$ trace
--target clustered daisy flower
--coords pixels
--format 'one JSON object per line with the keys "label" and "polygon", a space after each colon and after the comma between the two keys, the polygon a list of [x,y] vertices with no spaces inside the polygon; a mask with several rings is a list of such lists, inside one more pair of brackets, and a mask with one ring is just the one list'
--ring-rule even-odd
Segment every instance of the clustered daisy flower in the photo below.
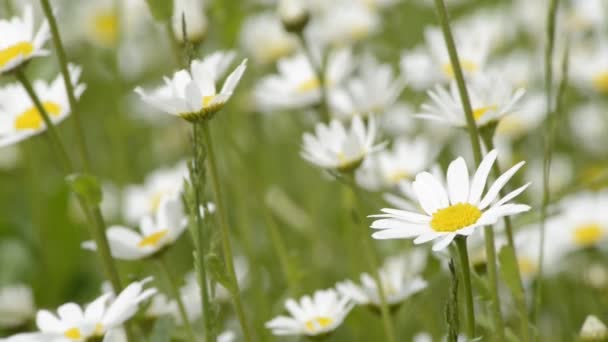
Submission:
{"label": "clustered daisy flower", "polygon": [[44,22],[36,33],[34,33],[34,25],[33,10],[32,6],[28,4],[24,8],[22,17],[14,17],[9,20],[4,19],[0,20],[0,37],[3,37],[0,41],[0,73],[6,73],[22,65],[31,59],[36,57],[48,55],[49,52],[42,48],[49,37],[49,29],[48,24]]}

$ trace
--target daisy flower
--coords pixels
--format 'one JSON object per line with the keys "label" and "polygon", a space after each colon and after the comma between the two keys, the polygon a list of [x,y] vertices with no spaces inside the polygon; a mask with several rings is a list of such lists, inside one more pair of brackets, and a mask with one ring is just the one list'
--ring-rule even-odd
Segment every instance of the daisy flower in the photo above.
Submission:
{"label": "daisy flower", "polygon": [[295,52],[298,46],[297,40],[294,36],[287,33],[283,28],[278,18],[272,13],[265,12],[261,14],[247,18],[243,25],[241,32],[241,44],[251,57],[260,64],[269,64],[273,63],[281,58],[288,56]]}
{"label": "daisy flower", "polygon": [[360,2],[343,0],[328,2],[327,6],[316,20],[312,21],[307,29],[307,33],[311,39],[323,45],[328,44],[334,46],[346,46],[364,40],[379,30],[381,19],[379,13],[370,9],[370,7]]}
{"label": "daisy flower", "polygon": [[287,32],[300,33],[306,26],[310,18],[310,10],[308,2],[303,0],[277,0],[277,14]]}
{"label": "daisy flower", "polygon": [[243,60],[239,66],[227,77],[220,91],[216,91],[216,83],[225,71],[233,58],[233,53],[217,52],[201,60],[193,60],[190,66],[190,70],[183,69],[175,73],[172,78],[164,78],[165,84],[149,93],[145,92],[142,88],[138,87],[134,91],[140,95],[143,101],[162,111],[182,118],[192,122],[210,118],[215,113],[222,109],[226,102],[230,99],[246,68],[247,60]]}
{"label": "daisy flower", "polygon": [[147,278],[139,282],[135,282],[126,287],[116,298],[112,300],[112,294],[108,293],[101,296],[84,308],[74,303],[68,303],[61,306],[57,309],[57,316],[48,310],[42,310],[37,313],[36,323],[41,333],[48,338],[47,341],[73,341],[82,342],[94,337],[102,337],[119,327],[137,313],[139,304],[149,298],[157,292],[155,288],[144,289],[144,286],[153,279]]}
{"label": "daisy flower", "polygon": [[[143,217],[140,224],[140,234],[129,228],[121,226],[112,226],[107,231],[107,235],[111,251],[113,257],[126,260],[136,260],[145,258],[154,255],[172,244],[179,238],[186,228],[187,220],[183,208],[183,204],[180,196],[166,196],[161,199],[160,207],[154,218],[150,216]],[[92,241],[83,242],[84,249],[96,250],[96,244]]]}
{"label": "daisy flower", "polygon": [[43,46],[50,36],[48,25],[46,21],[41,25],[37,33],[34,36],[34,29],[33,10],[30,4],[24,7],[23,17],[14,17],[8,20],[0,20],[0,37],[2,37],[0,44],[0,73],[4,73],[12,70],[22,65],[34,57],[44,56],[48,55],[48,51],[43,49]]}
{"label": "daisy flower", "polygon": [[[390,306],[396,306],[412,295],[422,290],[427,287],[427,283],[420,275],[426,265],[426,252],[422,250],[417,249],[410,252],[387,259],[382,267],[379,271],[380,279],[387,302]],[[344,296],[350,298],[356,303],[360,305],[366,305],[370,304],[378,307],[381,305],[377,285],[374,279],[368,273],[363,273],[360,278],[361,280],[361,286],[349,280],[341,282],[336,285],[337,290]]]}
{"label": "daisy flower", "polygon": [[585,320],[582,326],[579,337],[580,337],[580,341],[586,342],[589,341],[605,341],[608,337],[608,327],[598,318],[593,315],[589,315]]}
{"label": "daisy flower", "polygon": [[349,172],[358,168],[367,156],[383,148],[384,144],[374,145],[377,130],[374,118],[371,116],[366,126],[361,117],[355,116],[352,120],[349,131],[340,121],[334,119],[327,125],[323,123],[317,123],[315,130],[315,135],[308,133],[304,133],[303,138],[302,152],[301,153],[302,157],[313,164],[325,169],[335,170],[341,172]]}
{"label": "daisy flower", "polygon": [[[47,129],[42,116],[23,87],[19,83],[5,85],[0,90],[0,146],[11,145],[43,132]],[[71,111],[62,75],[58,75],[51,83],[41,80],[33,81],[33,88],[50,118],[53,123],[57,124],[67,118]],[[78,84],[82,69],[73,65],[69,65],[71,80],[75,90],[75,94],[77,98],[85,91],[85,84]]]}
{"label": "daisy flower", "polygon": [[329,289],[325,290],[319,290],[314,293],[313,297],[307,296],[302,297],[299,302],[289,298],[285,303],[285,307],[289,312],[291,316],[279,316],[266,323],[266,327],[272,330],[273,335],[301,335],[312,336],[325,335],[336,329],[343,321],[353,307],[348,298],[341,296],[335,289]]}
{"label": "daisy flower", "polygon": [[[521,88],[514,90],[511,84],[496,75],[490,75],[488,76],[476,77],[467,81],[467,87],[473,113],[477,126],[481,127],[493,123],[497,122],[503,117],[514,112],[518,101],[523,97],[525,90]],[[456,81],[452,81],[450,85],[449,90],[442,86],[437,85],[434,90],[429,90],[428,94],[430,101],[425,102],[421,107],[422,112],[416,116],[421,118],[435,121],[458,127],[466,127],[466,118],[460,97]]]}
{"label": "daisy flower", "polygon": [[479,227],[495,224],[501,217],[513,215],[527,211],[531,208],[527,205],[510,203],[510,201],[523,192],[529,184],[523,186],[498,199],[499,192],[522,166],[525,162],[520,162],[501,175],[492,185],[482,197],[489,174],[498,154],[494,149],[486,155],[471,180],[464,158],[460,157],[449,164],[447,172],[447,187],[431,174],[427,172],[418,173],[413,184],[413,188],[423,213],[393,209],[382,209],[383,214],[373,215],[377,220],[373,222],[371,228],[380,230],[371,236],[376,239],[415,238],[414,243],[419,244],[431,241],[438,240],[433,247],[434,251],[442,250],[457,236],[469,236]]}
{"label": "daisy flower", "polygon": [[606,115],[608,108],[607,102],[594,101],[590,101],[574,108],[568,118],[571,131],[579,147],[597,156],[607,155],[604,147],[608,142],[608,137],[606,133],[608,129],[608,118]]}
{"label": "daisy flower", "polygon": [[35,309],[32,291],[30,287],[23,285],[13,285],[0,288],[0,328],[15,328],[25,324],[35,316]]}
{"label": "daisy flower", "polygon": [[592,45],[592,47],[579,48],[573,49],[570,75],[575,84],[581,89],[604,94],[608,94],[608,45],[605,41],[605,35],[603,39],[599,40],[597,44]]}

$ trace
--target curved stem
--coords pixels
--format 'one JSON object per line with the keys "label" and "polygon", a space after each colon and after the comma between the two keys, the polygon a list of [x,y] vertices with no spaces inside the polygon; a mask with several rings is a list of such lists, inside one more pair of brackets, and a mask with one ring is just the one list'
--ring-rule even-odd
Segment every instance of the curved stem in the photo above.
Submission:
{"label": "curved stem", "polygon": [[170,289],[171,295],[176,302],[179,310],[182,321],[186,329],[188,336],[189,342],[196,342],[196,336],[194,332],[193,328],[190,322],[184,303],[180,294],[179,288],[177,284],[170,268],[167,261],[167,257],[166,254],[158,257],[157,260],[159,267],[164,274]]}
{"label": "curved stem", "polygon": [[85,172],[90,171],[90,162],[87,151],[87,146],[80,115],[76,109],[77,102],[74,89],[68,67],[67,57],[65,51],[58,28],[55,16],[54,15],[49,0],[40,0],[41,6],[48,22],[60,67],[64,82],[70,107],[72,114],[77,137],[80,155],[83,162]]}
{"label": "curved stem", "polygon": [[471,339],[475,337],[475,317],[473,299],[471,282],[469,258],[467,248],[466,238],[459,235],[456,239],[456,243],[459,255],[460,265],[462,271],[466,304],[466,316],[467,320],[466,325],[466,330],[467,336]]}
{"label": "curved stem", "polygon": [[252,338],[248,327],[242,302],[240,296],[240,290],[234,267],[232,249],[230,239],[230,233],[223,201],[223,196],[221,190],[215,155],[211,135],[209,128],[209,121],[205,121],[202,125],[204,142],[207,149],[207,159],[210,178],[216,202],[216,212],[220,226],[226,269],[230,278],[232,285],[231,293],[237,315],[246,341],[251,342]]}

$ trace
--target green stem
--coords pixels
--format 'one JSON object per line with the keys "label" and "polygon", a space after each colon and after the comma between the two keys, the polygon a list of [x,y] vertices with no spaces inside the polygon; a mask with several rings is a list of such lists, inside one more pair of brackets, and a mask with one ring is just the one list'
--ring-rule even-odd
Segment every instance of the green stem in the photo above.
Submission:
{"label": "green stem", "polygon": [[66,89],[71,112],[72,114],[77,137],[80,155],[83,162],[85,172],[90,171],[90,161],[88,157],[86,141],[80,115],[76,109],[77,102],[73,85],[71,79],[68,67],[68,63],[65,51],[58,28],[55,16],[54,15],[49,0],[40,0],[41,6],[48,22],[60,67],[61,72],[63,76],[64,84]]}
{"label": "green stem", "polygon": [[193,329],[188,316],[184,303],[180,294],[179,288],[177,284],[170,268],[167,261],[167,257],[166,253],[158,257],[157,260],[160,269],[161,269],[165,276],[169,285],[169,290],[171,291],[171,295],[176,302],[184,325],[190,342],[196,342],[196,336]]}
{"label": "green stem", "polygon": [[459,235],[456,239],[456,243],[459,255],[460,265],[462,271],[466,304],[466,316],[467,320],[466,325],[466,334],[472,340],[475,336],[475,317],[471,282],[469,258],[467,248],[466,238]]}
{"label": "green stem", "polygon": [[216,213],[220,226],[223,250],[225,259],[226,269],[230,278],[232,285],[231,293],[237,315],[239,321],[246,341],[251,342],[252,338],[248,327],[242,302],[240,296],[240,290],[234,266],[232,249],[230,239],[230,233],[223,201],[215,155],[212,140],[211,133],[209,129],[209,121],[203,122],[203,136],[205,145],[207,149],[207,159],[210,178],[216,202]]}
{"label": "green stem", "polygon": [[324,59],[322,56],[320,63],[316,62],[312,52],[308,45],[304,36],[302,32],[296,34],[300,41],[303,50],[312,68],[319,83],[320,99],[320,110],[322,119],[327,123],[331,120],[329,109],[328,96],[326,87],[325,70],[325,66]]}
{"label": "green stem", "polygon": [[206,253],[205,244],[205,238],[203,220],[200,213],[201,201],[201,194],[203,190],[197,177],[203,173],[200,168],[204,167],[204,157],[201,152],[203,149],[199,140],[200,128],[198,123],[193,123],[193,145],[195,162],[193,166],[195,175],[192,175],[192,183],[194,188],[195,204],[195,208],[191,208],[192,212],[196,219],[196,241],[195,245],[196,249],[197,266],[196,268],[202,300],[202,309],[205,328],[205,338],[206,342],[215,341],[216,338],[212,324],[212,314],[210,310],[210,301],[208,287],[207,272],[205,258]]}
{"label": "green stem", "polygon": [[495,241],[493,227],[487,225],[484,229],[484,235],[488,272],[488,280],[490,283],[490,293],[492,301],[491,306],[491,313],[496,333],[494,337],[496,341],[505,341],[504,328],[504,324],[501,313],[500,305],[496,305],[500,303],[498,291],[498,282],[497,261],[494,242]]}

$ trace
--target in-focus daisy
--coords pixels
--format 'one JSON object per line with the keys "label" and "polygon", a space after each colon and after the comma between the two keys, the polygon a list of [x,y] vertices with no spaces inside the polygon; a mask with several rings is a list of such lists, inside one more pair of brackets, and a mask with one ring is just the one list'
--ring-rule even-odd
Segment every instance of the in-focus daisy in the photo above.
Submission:
{"label": "in-focus daisy", "polygon": [[430,141],[422,137],[418,137],[412,139],[400,138],[395,141],[391,150],[383,150],[373,155],[363,163],[362,167],[357,171],[356,178],[358,184],[370,190],[378,190],[394,188],[404,181],[413,181],[416,174],[428,168],[433,161],[437,153]]}
{"label": "in-focus daisy", "polygon": [[281,58],[288,56],[295,52],[297,48],[297,41],[295,37],[285,32],[278,18],[273,13],[263,13],[248,18],[244,23],[241,32],[241,41],[244,48],[255,61],[261,64],[268,64],[273,63]]}
{"label": "in-focus daisy", "polygon": [[138,309],[140,303],[146,300],[156,293],[156,289],[152,288],[144,289],[145,284],[152,280],[148,278],[139,282],[135,282],[126,287],[114,300],[109,292],[101,296],[84,308],[74,303],[68,303],[61,306],[57,309],[57,316],[48,310],[42,310],[37,313],[36,323],[41,333],[45,336],[47,341],[74,341],[81,342],[96,337],[100,338],[118,328],[134,316]]}
{"label": "in-focus daisy", "polygon": [[25,285],[15,285],[0,288],[0,328],[15,328],[25,324],[33,318],[35,314],[35,309],[32,291],[31,288]]}
{"label": "in-focus daisy", "polygon": [[391,66],[387,64],[381,64],[372,54],[368,54],[363,57],[358,70],[357,75],[349,79],[345,84],[343,88],[338,88],[330,94],[330,104],[332,108],[331,114],[343,119],[350,118],[354,115],[366,116],[372,114],[382,115],[392,107],[403,90],[405,86],[405,80],[400,76],[395,77]]}
{"label": "in-focus daisy", "polygon": [[342,172],[349,172],[358,168],[367,156],[383,148],[384,144],[374,145],[374,141],[376,136],[376,129],[375,119],[371,116],[366,126],[361,117],[354,116],[349,130],[339,121],[334,119],[327,125],[322,123],[318,123],[315,128],[315,135],[308,133],[304,134],[301,154],[303,158],[316,165],[322,168]]}
{"label": "in-focus daisy", "polygon": [[145,92],[142,88],[138,87],[134,90],[143,98],[141,99],[152,106],[166,113],[178,116],[189,121],[196,121],[208,118],[222,108],[232,95],[246,68],[246,60],[243,60],[239,66],[227,77],[220,91],[216,91],[216,83],[225,71],[233,58],[232,53],[217,52],[201,60],[193,60],[190,66],[190,70],[183,69],[175,73],[171,79],[165,78],[165,85],[158,87],[150,93]]}
{"label": "in-focus daisy", "polygon": [[[161,201],[159,209],[155,217],[149,216],[143,217],[140,224],[140,234],[129,228],[121,226],[112,226],[107,231],[107,235],[111,251],[113,257],[126,260],[135,260],[145,258],[155,254],[172,244],[179,238],[185,229],[187,224],[187,219],[184,212],[182,200],[180,196],[164,196]],[[92,241],[83,242],[83,248],[95,250],[97,245]]]}
{"label": "in-focus daisy", "polygon": [[446,175],[447,187],[429,172],[423,172],[418,174],[413,184],[413,188],[423,213],[392,209],[382,209],[383,214],[373,215],[377,220],[373,222],[371,228],[380,230],[371,236],[376,239],[415,238],[414,243],[419,244],[434,240],[438,240],[433,247],[434,252],[443,249],[457,236],[467,236],[472,234],[478,227],[495,224],[499,218],[524,212],[530,209],[529,205],[509,203],[510,201],[523,192],[529,184],[520,187],[499,199],[499,192],[513,176],[525,163],[520,162],[501,175],[492,185],[482,197],[489,174],[498,154],[494,149],[486,155],[471,180],[465,160],[461,157],[450,163]]}
{"label": "in-focus daisy", "polygon": [[[5,85],[0,90],[0,146],[5,146],[19,142],[32,136],[41,133],[47,129],[42,116],[36,108],[26,91],[19,83]],[[33,82],[34,89],[42,104],[53,123],[57,124],[67,118],[71,110],[69,104],[62,75],[58,75],[50,84],[40,79]],[[76,96],[79,97],[85,90],[85,85],[78,83],[82,69],[75,66],[69,65],[71,81],[74,86]]]}
{"label": "in-focus daisy", "polygon": [[291,316],[279,316],[266,323],[266,327],[272,330],[273,335],[303,335],[312,336],[325,335],[336,329],[343,321],[353,307],[348,298],[341,296],[335,289],[329,289],[325,290],[319,290],[314,293],[313,297],[307,296],[302,297],[299,302],[289,298],[285,303],[285,307]]}
{"label": "in-focus daisy", "polygon": [[49,37],[49,27],[45,20],[34,36],[34,27],[33,10],[31,4],[24,7],[23,17],[14,17],[10,19],[0,20],[0,37],[2,37],[0,44],[0,74],[12,70],[35,57],[48,55],[48,51],[43,49],[43,46]]}
{"label": "in-focus daisy", "polygon": [[[420,249],[416,249],[404,254],[392,257],[387,259],[382,267],[379,271],[380,279],[387,302],[390,306],[396,306],[412,295],[422,290],[427,287],[427,283],[420,275],[426,265],[426,252]],[[341,282],[336,285],[337,290],[343,295],[351,299],[356,303],[360,305],[369,305],[380,306],[380,297],[375,279],[365,272],[361,276],[361,286],[349,280]]]}
{"label": "in-focus daisy", "polygon": [[125,219],[131,224],[137,224],[144,216],[156,214],[160,206],[161,199],[166,196],[176,196],[182,193],[184,180],[188,178],[188,171],[186,162],[179,162],[176,166],[169,168],[162,168],[154,171],[146,177],[143,184],[131,185],[126,188],[123,197]]}
{"label": "in-focus daisy", "polygon": [[[518,101],[523,97],[525,90],[521,88],[513,89],[512,85],[497,75],[488,75],[473,78],[467,81],[467,87],[473,113],[477,126],[481,127],[491,123],[497,122],[503,117],[514,112]],[[422,112],[418,117],[439,122],[458,127],[466,127],[466,118],[460,97],[456,81],[452,81],[450,85],[449,90],[442,86],[437,85],[434,90],[429,90],[428,94],[430,101],[425,102],[421,107]]]}

